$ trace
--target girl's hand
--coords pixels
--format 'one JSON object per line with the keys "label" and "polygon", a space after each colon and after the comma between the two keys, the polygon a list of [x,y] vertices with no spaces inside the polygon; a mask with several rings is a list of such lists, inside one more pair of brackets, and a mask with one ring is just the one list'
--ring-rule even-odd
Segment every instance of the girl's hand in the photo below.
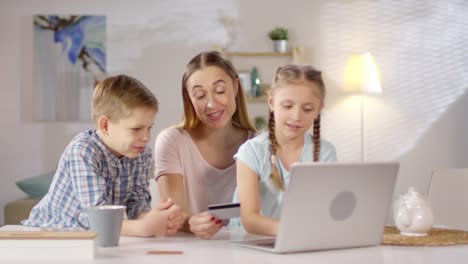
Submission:
{"label": "girl's hand", "polygon": [[207,212],[204,212],[199,214],[193,215],[189,218],[190,231],[200,238],[205,239],[209,239],[218,232],[221,228],[223,223],[221,220],[217,219],[213,216]]}

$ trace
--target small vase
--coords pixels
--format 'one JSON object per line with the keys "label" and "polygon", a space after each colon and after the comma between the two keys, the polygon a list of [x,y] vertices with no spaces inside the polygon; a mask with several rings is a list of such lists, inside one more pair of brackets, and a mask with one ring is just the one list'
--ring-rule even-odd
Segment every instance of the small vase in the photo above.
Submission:
{"label": "small vase", "polygon": [[287,40],[274,40],[273,43],[273,47],[275,52],[286,52],[287,50]]}
{"label": "small vase", "polygon": [[252,84],[251,93],[252,97],[257,97],[261,95],[261,91],[260,87],[261,83],[258,71],[256,67],[253,67],[253,68],[250,74],[251,76],[251,80]]}

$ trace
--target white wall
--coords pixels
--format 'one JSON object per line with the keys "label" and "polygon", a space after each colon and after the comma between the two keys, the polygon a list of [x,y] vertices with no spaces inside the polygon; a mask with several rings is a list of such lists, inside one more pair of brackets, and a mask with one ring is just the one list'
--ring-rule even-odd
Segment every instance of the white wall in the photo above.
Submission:
{"label": "white wall", "polygon": [[[220,11],[236,20],[237,43],[236,48],[240,50],[270,50],[270,44],[265,33],[274,26],[283,26],[291,29],[291,42],[303,45],[305,53],[304,61],[323,70],[329,94],[323,127],[324,136],[336,145],[340,160],[358,160],[360,156],[360,128],[359,109],[350,98],[340,92],[340,79],[347,55],[354,50],[370,50],[375,54],[382,76],[384,93],[378,97],[367,99],[365,117],[365,146],[366,160],[400,160],[401,166],[397,192],[401,192],[411,185],[425,191],[431,170],[442,168],[468,167],[468,152],[465,137],[468,127],[464,114],[467,110],[468,97],[466,93],[468,53],[461,46],[468,46],[462,29],[466,29],[458,14],[467,9],[468,4],[439,1],[415,5],[389,1],[315,1],[299,0],[283,1],[213,0],[195,1],[146,1],[131,2],[123,0],[83,1],[34,0],[0,1],[0,77],[2,81],[0,103],[0,147],[0,159],[2,171],[0,190],[0,207],[23,195],[14,185],[14,181],[53,170],[63,149],[71,138],[81,130],[92,127],[92,123],[43,123],[31,121],[30,94],[34,86],[32,82],[32,14],[105,14],[108,18],[108,63],[111,73],[124,72],[138,77],[155,93],[161,103],[161,109],[156,121],[152,143],[159,130],[179,121],[182,110],[180,91],[181,75],[188,60],[199,51],[209,49],[213,43],[227,43],[227,34],[217,20]],[[262,78],[268,83],[276,65],[288,62],[274,59],[260,62]],[[443,21],[443,34],[430,30],[431,23]],[[261,105],[250,105],[251,114],[263,114],[266,108]],[[451,22],[445,22],[443,13],[450,15]],[[3,211],[0,211],[0,226],[3,222]]]}

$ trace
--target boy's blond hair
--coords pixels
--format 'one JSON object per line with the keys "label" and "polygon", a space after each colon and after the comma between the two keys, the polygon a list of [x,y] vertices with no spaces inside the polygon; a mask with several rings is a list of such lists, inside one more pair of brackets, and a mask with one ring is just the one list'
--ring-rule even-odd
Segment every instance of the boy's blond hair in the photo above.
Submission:
{"label": "boy's blond hair", "polygon": [[128,117],[133,109],[142,107],[145,108],[154,109],[157,113],[159,104],[157,99],[151,91],[139,81],[132,77],[125,75],[115,75],[107,78],[97,84],[93,93],[91,105],[91,112],[93,121],[96,123],[99,117],[106,116],[110,121],[117,122],[121,119]]}

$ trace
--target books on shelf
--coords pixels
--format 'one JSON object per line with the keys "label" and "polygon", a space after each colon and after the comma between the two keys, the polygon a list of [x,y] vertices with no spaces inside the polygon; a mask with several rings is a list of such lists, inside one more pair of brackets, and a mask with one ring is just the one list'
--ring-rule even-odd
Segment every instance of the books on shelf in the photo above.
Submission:
{"label": "books on shelf", "polygon": [[57,259],[90,260],[95,258],[97,244],[95,241],[96,233],[88,231],[82,231],[74,229],[53,229],[35,228],[12,225],[7,225],[0,228],[0,260],[12,259],[19,260],[48,260]]}

